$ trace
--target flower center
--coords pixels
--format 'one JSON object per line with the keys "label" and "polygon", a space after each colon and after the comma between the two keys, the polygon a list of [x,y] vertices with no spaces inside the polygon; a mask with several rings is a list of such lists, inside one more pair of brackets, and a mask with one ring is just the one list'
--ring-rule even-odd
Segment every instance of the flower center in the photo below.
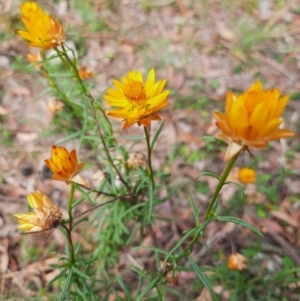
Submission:
{"label": "flower center", "polygon": [[123,92],[125,96],[133,105],[140,106],[144,104],[146,100],[146,95],[144,86],[142,82],[138,81],[131,80],[124,86],[123,91]]}

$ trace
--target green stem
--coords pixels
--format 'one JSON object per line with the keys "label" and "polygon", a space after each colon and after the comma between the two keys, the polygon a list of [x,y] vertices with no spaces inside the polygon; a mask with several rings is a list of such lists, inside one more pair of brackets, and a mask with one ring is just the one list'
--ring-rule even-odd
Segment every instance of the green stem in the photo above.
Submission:
{"label": "green stem", "polygon": [[72,241],[71,232],[72,234],[73,224],[72,207],[74,194],[75,190],[75,184],[71,183],[71,189],[69,198],[68,203],[68,209],[69,225],[68,229],[69,235],[69,240],[68,242],[69,246],[70,258],[71,264],[74,264],[75,262],[75,258],[74,247]]}
{"label": "green stem", "polygon": [[[237,154],[232,157],[228,163],[226,168],[223,173],[221,177],[214,193],[207,209],[205,216],[204,222],[211,218],[213,214],[214,206],[220,191],[225,183],[230,172],[232,168],[240,153],[239,151]],[[188,256],[192,251],[194,245],[198,240],[201,235],[201,231],[197,231],[196,235],[193,238],[184,250],[177,256],[176,261],[177,262],[182,258]]]}
{"label": "green stem", "polygon": [[[94,120],[95,120],[98,132],[105,152],[107,159],[111,165],[114,169],[120,180],[124,185],[129,193],[130,195],[131,193],[131,188],[128,183],[127,183],[114,163],[109,151],[105,140],[100,126],[98,120],[93,103],[95,101],[93,97],[89,92],[83,83],[83,82],[80,77],[76,64],[70,59],[68,55],[65,47],[63,43],[61,46],[62,48],[62,52],[60,52],[56,47],[55,49],[57,53],[64,63],[65,60],[63,58],[67,59],[68,64],[71,68],[77,80],[81,87],[83,94],[89,99],[89,103],[92,115]],[[110,127],[111,133],[112,136],[112,131],[111,124],[107,116],[102,108],[101,107],[99,108],[106,120]]]}
{"label": "green stem", "polygon": [[228,176],[232,168],[240,153],[239,151],[237,154],[232,157],[228,163],[226,168],[223,173],[221,177],[214,193],[207,209],[205,216],[204,222],[210,218],[212,214],[212,211],[214,207],[216,201],[220,191],[222,188],[227,179]]}
{"label": "green stem", "polygon": [[150,137],[148,129],[144,125],[144,130],[146,141],[147,147],[147,151],[148,167],[149,173],[151,180],[153,188],[153,191],[155,187],[154,176],[152,166],[151,152],[152,152],[150,144]]}

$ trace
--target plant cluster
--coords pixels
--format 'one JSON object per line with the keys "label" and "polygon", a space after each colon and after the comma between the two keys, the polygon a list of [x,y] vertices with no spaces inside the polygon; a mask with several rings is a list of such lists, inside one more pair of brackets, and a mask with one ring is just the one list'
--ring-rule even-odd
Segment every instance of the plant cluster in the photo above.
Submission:
{"label": "plant cluster", "polygon": [[[32,212],[15,214],[19,222],[18,228],[27,234],[40,233],[49,234],[58,227],[66,238],[66,256],[60,259],[60,264],[53,267],[59,271],[57,275],[48,285],[58,283],[61,288],[59,300],[107,300],[111,293],[117,294],[115,287],[116,282],[122,288],[126,300],[163,300],[165,283],[178,284],[178,273],[187,270],[194,271],[210,293],[213,300],[219,300],[204,272],[205,268],[198,265],[191,256],[195,244],[205,239],[205,229],[212,220],[235,223],[243,226],[262,236],[256,228],[237,217],[217,215],[218,195],[223,186],[230,183],[226,180],[237,159],[243,151],[251,154],[251,148],[266,149],[269,141],[294,136],[294,132],[280,127],[282,120],[281,116],[288,101],[288,96],[281,96],[278,89],[264,90],[260,81],[256,81],[249,89],[240,95],[236,95],[231,92],[227,93],[225,113],[215,112],[216,124],[220,131],[219,138],[229,144],[225,156],[226,167],[220,177],[210,172],[199,174],[213,176],[218,180],[218,184],[207,207],[204,219],[200,220],[200,211],[190,199],[195,221],[195,227],[186,232],[171,250],[164,250],[153,247],[148,248],[155,252],[157,261],[156,272],[134,267],[138,280],[133,296],[129,284],[117,274],[113,279],[106,270],[116,264],[118,251],[132,240],[138,232],[142,239],[145,228],[151,228],[156,218],[156,206],[166,201],[170,195],[160,198],[158,192],[161,187],[160,179],[170,176],[152,167],[152,152],[165,123],[162,121],[157,131],[151,135],[151,122],[161,120],[160,111],[168,105],[169,91],[165,89],[166,79],[156,81],[155,69],[151,69],[145,79],[140,71],[130,71],[120,80],[113,80],[114,88],[108,88],[103,98],[111,108],[108,113],[100,97],[96,98],[91,94],[85,80],[93,76],[93,72],[80,68],[74,52],[67,46],[65,29],[56,18],[47,14],[34,2],[25,2],[21,8],[21,19],[27,29],[18,32],[30,45],[38,48],[44,52],[51,49],[56,53],[44,61],[42,52],[35,56],[31,54],[28,59],[48,81],[50,86],[69,111],[70,119],[78,122],[80,130],[65,138],[63,142],[77,138],[81,142],[98,144],[97,158],[100,162],[105,176],[99,187],[89,187],[88,183],[79,175],[85,164],[78,162],[76,151],[56,145],[52,146],[52,157],[44,162],[53,173],[52,179],[64,182],[71,187],[67,204],[68,217],[64,220],[60,207],[52,202],[48,196],[38,190],[28,195],[28,202]],[[108,116],[123,119],[125,128],[137,125],[143,127],[147,156],[139,154],[130,155],[130,149],[119,144]],[[98,246],[90,253],[83,252],[80,245],[73,242],[74,228],[83,223],[89,223],[84,214],[92,210],[99,226],[94,238]],[[74,102],[68,94],[61,89],[51,63],[53,59],[59,59],[67,72],[71,75],[70,85],[82,102]],[[230,269],[241,270],[246,267],[246,261],[242,255],[233,253],[228,265]],[[240,172],[241,182],[248,183],[255,180],[255,171],[247,168]],[[75,208],[81,205],[85,201],[89,202],[90,209],[76,217],[73,213]],[[183,260],[189,261],[189,268],[182,265]],[[75,191],[79,191],[81,198],[75,199]],[[165,187],[169,194],[175,193],[170,188]],[[56,103],[54,110],[60,110]],[[100,196],[101,202],[97,203]]]}

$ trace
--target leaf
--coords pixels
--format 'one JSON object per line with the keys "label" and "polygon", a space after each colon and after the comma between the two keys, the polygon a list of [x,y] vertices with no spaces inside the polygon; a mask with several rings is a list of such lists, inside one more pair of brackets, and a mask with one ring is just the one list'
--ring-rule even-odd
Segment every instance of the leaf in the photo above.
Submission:
{"label": "leaf", "polygon": [[241,225],[242,226],[247,228],[258,235],[262,237],[264,237],[262,233],[257,229],[255,227],[239,218],[234,217],[220,216],[213,216],[212,219],[213,219],[225,222],[230,222]]}
{"label": "leaf", "polygon": [[191,197],[189,195],[188,199],[192,208],[195,220],[196,226],[197,227],[199,226],[199,222],[198,213],[194,203]]}
{"label": "leaf", "polygon": [[161,254],[167,255],[168,253],[168,252],[155,247],[147,246],[136,246],[138,247],[133,247],[132,250],[136,250],[143,249],[149,250],[159,253],[163,253]]}
{"label": "leaf", "polygon": [[130,301],[134,299],[132,298],[130,293],[128,289],[122,280],[119,275],[116,275],[116,279],[118,282],[120,286],[125,294],[126,298],[126,300]]}
{"label": "leaf", "polygon": [[87,279],[85,280],[90,280],[91,278],[87,275],[78,269],[73,265],[72,267],[71,267],[74,272],[75,273],[82,278]]}
{"label": "leaf", "polygon": [[185,234],[176,244],[168,253],[168,254],[165,259],[164,262],[166,263],[168,259],[177,248],[179,248],[184,241],[195,232],[195,229],[192,229],[185,233]]}
{"label": "leaf", "polygon": [[138,286],[137,286],[135,298],[137,298],[137,297],[140,293],[143,283],[143,281],[144,277],[141,275],[139,275],[139,279]]}
{"label": "leaf", "polygon": [[83,190],[80,186],[75,183],[76,185],[77,190],[80,191],[80,192],[91,205],[93,205],[93,201],[91,199],[89,195],[91,193],[95,190],[95,188],[89,191],[88,192],[88,193]]}
{"label": "leaf", "polygon": [[64,269],[50,281],[47,285],[48,286],[50,286],[56,281],[65,275],[68,270],[66,267],[65,269]]}
{"label": "leaf", "polygon": [[188,259],[194,269],[194,270],[197,274],[204,285],[208,290],[210,292],[211,296],[212,297],[214,301],[217,301],[218,299],[211,285],[208,281],[207,279],[194,260],[189,256],[188,255]]}
{"label": "leaf", "polygon": [[146,177],[144,178],[143,178],[141,182],[139,184],[136,189],[136,193],[137,195],[140,191],[140,189],[142,189],[144,184],[146,183],[148,179]]}
{"label": "leaf", "polygon": [[73,133],[68,136],[58,140],[55,143],[55,145],[64,143],[75,138],[76,138],[81,135],[84,134],[85,131],[84,130],[80,130],[80,131]]}
{"label": "leaf", "polygon": [[244,187],[238,183],[236,183],[238,182],[228,181],[224,183],[223,186],[227,184],[233,184],[237,186],[241,192],[241,197],[244,197]]}
{"label": "leaf", "polygon": [[167,178],[172,174],[170,173],[157,173],[153,176],[156,178]]}
{"label": "leaf", "polygon": [[64,282],[64,287],[62,292],[58,301],[63,301],[65,300],[65,296],[70,290],[71,281],[73,272],[71,268],[70,270],[65,283]]}
{"label": "leaf", "polygon": [[159,136],[162,130],[164,125],[164,121],[163,120],[160,126],[154,136],[150,146],[151,151],[153,150],[155,143]]}
{"label": "leaf", "polygon": [[85,221],[88,221],[88,219],[89,218],[86,217],[82,218],[74,223],[72,229],[73,229],[81,223]]}
{"label": "leaf", "polygon": [[145,140],[145,137],[143,136],[135,136],[123,135],[121,136],[116,136],[115,138],[116,140],[121,139],[129,140],[138,141]]}
{"label": "leaf", "polygon": [[211,219],[207,219],[201,226],[199,230],[199,232],[204,231],[204,230],[211,221]]}
{"label": "leaf", "polygon": [[145,288],[142,292],[135,300],[136,301],[141,301],[146,294],[153,288],[154,288],[157,282],[159,281],[160,277],[158,276],[153,279],[152,280]]}
{"label": "leaf", "polygon": [[200,177],[205,175],[215,178],[220,181],[220,177],[213,173],[214,172],[205,171],[201,173],[200,174],[196,179],[199,179]]}

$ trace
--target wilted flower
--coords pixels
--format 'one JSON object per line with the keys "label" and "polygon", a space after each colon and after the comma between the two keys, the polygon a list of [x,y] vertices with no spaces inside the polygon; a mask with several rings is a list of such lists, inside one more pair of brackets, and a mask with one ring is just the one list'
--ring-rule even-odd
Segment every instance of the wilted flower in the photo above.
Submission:
{"label": "wilted flower", "polygon": [[28,195],[28,202],[31,208],[34,209],[34,212],[30,212],[26,214],[21,213],[19,214],[15,214],[16,218],[17,217],[20,224],[17,228],[26,232],[40,231],[54,228],[58,226],[62,218],[62,213],[59,206],[52,203],[52,202],[44,193],[36,191]]}
{"label": "wilted flower", "polygon": [[230,92],[227,93],[226,104],[226,110],[225,114],[218,112],[213,112],[217,121],[216,125],[222,132],[219,137],[229,143],[229,145],[225,156],[225,160],[229,160],[233,156],[243,149],[247,150],[250,147],[265,149],[269,141],[295,136],[293,132],[289,130],[278,128],[283,121],[280,117],[288,101],[288,96],[280,97],[280,92],[277,88],[264,91],[260,81],[256,81],[244,94],[237,96]]}
{"label": "wilted flower", "polygon": [[78,174],[82,169],[86,163],[78,163],[77,159],[76,150],[73,150],[69,153],[65,148],[56,146],[52,146],[52,159],[45,160],[45,163],[53,173],[52,179],[64,181],[68,184],[72,181],[85,186],[87,185],[86,183]]}
{"label": "wilted flower", "polygon": [[94,72],[93,72],[90,70],[85,66],[81,66],[78,71],[79,75],[82,80],[87,80],[85,79],[93,78],[95,76]]}
{"label": "wilted flower", "polygon": [[36,65],[34,67],[38,69],[42,69],[40,68],[44,65],[42,63],[38,64],[34,64],[37,63],[43,60],[42,54],[41,51],[37,51],[36,54],[32,53],[28,53],[27,56],[27,60],[31,63]]}
{"label": "wilted flower", "polygon": [[251,183],[255,182],[256,178],[256,174],[255,170],[254,170],[250,168],[245,168],[247,167],[240,169],[239,174],[239,178],[240,182],[247,184],[247,183]]}
{"label": "wilted flower", "polygon": [[127,167],[133,170],[135,170],[139,167],[145,168],[147,164],[146,159],[144,154],[139,152],[135,152],[130,154],[128,159],[127,162]]}
{"label": "wilted flower", "polygon": [[42,10],[39,7],[35,2],[25,2],[20,9],[21,13],[21,19],[26,27],[27,31],[21,30],[17,32],[21,35],[20,36],[29,41],[29,45],[37,47],[42,48],[46,50],[61,45],[65,40],[65,34],[64,29],[61,25],[59,21],[53,17],[48,15]]}
{"label": "wilted flower", "polygon": [[59,111],[62,111],[64,104],[60,101],[56,99],[52,98],[48,101],[48,108],[53,114]]}
{"label": "wilted flower", "polygon": [[237,253],[229,256],[228,261],[228,268],[232,270],[238,270],[240,271],[246,268],[247,266],[247,259],[242,255],[238,253]]}
{"label": "wilted flower", "polygon": [[174,284],[172,285],[178,286],[179,282],[178,278],[179,274],[177,270],[175,270],[173,264],[172,264],[168,262],[165,265],[162,261],[161,263],[162,271],[164,276],[166,280],[169,284]]}
{"label": "wilted flower", "polygon": [[167,98],[169,94],[169,90],[163,91],[166,81],[167,80],[161,80],[155,83],[155,73],[154,69],[151,69],[148,75],[146,82],[144,82],[141,72],[129,71],[127,77],[123,77],[121,82],[117,80],[114,80],[115,89],[109,88],[106,95],[104,97],[110,105],[117,108],[109,112],[108,115],[118,118],[121,118],[125,120],[124,128],[129,127],[135,123],[139,125],[144,125],[145,127],[149,127],[152,120],[161,120],[157,112],[168,105]]}

